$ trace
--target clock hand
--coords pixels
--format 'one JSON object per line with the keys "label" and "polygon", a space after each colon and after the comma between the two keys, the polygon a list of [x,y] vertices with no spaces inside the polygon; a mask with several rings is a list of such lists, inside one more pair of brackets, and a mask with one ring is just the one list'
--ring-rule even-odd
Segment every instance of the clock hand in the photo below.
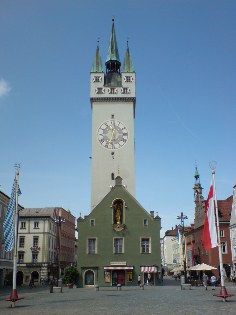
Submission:
{"label": "clock hand", "polygon": [[113,129],[111,125],[110,127],[111,132],[111,136],[109,142],[110,143],[115,139],[116,131],[114,127]]}

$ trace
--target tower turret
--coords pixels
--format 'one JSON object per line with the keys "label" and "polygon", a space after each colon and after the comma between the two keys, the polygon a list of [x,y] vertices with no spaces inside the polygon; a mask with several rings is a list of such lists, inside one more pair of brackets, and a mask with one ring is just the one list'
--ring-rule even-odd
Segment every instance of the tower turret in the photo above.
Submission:
{"label": "tower turret", "polygon": [[133,63],[132,62],[129,48],[128,44],[128,40],[127,43],[127,47],[125,56],[122,68],[122,73],[131,73],[135,72],[134,69]]}
{"label": "tower turret", "polygon": [[195,213],[194,226],[196,228],[204,224],[205,211],[205,207],[204,198],[202,195],[202,191],[203,189],[200,182],[200,178],[197,167],[196,165],[195,170],[195,175],[194,173],[195,183],[193,188],[194,192],[195,209]]}
{"label": "tower turret", "polygon": [[91,70],[91,72],[97,73],[95,72],[103,72],[102,60],[101,57],[99,47],[99,40],[98,42],[96,52],[93,64]]}

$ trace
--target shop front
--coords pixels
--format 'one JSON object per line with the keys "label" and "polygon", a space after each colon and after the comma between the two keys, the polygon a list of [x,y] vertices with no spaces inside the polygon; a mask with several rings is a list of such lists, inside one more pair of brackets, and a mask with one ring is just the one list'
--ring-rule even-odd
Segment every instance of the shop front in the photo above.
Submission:
{"label": "shop front", "polygon": [[144,283],[146,285],[156,285],[157,283],[158,273],[158,267],[156,266],[141,266],[141,270],[142,278],[141,276],[142,283]]}
{"label": "shop front", "polygon": [[110,284],[112,286],[116,286],[119,284],[123,286],[127,285],[133,281],[133,266],[105,266],[104,269],[104,279],[106,284]]}

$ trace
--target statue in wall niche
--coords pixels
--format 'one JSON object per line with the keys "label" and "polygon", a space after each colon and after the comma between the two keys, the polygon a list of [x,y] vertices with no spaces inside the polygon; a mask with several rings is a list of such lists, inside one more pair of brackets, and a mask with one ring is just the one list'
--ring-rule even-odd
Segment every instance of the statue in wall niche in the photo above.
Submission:
{"label": "statue in wall niche", "polygon": [[116,231],[121,231],[125,229],[124,218],[124,212],[123,214],[124,208],[124,204],[123,200],[119,199],[117,199],[113,202],[112,206],[113,210],[113,229]]}
{"label": "statue in wall niche", "polygon": [[119,204],[117,204],[115,212],[116,221],[116,225],[117,223],[119,225],[121,222],[121,205]]}
{"label": "statue in wall niche", "polygon": [[116,200],[113,205],[114,213],[114,224],[120,225],[121,223],[122,225],[123,211],[123,202],[120,200]]}

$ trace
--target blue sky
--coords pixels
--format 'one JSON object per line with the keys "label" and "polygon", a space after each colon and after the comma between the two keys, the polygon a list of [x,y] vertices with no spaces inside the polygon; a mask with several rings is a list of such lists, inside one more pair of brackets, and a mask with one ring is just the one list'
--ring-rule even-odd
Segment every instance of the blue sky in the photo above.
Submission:
{"label": "blue sky", "polygon": [[236,2],[228,0],[150,0],[142,1],[134,0],[106,1],[88,0],[84,1],[50,0],[0,0],[0,37],[1,41],[0,58],[0,182],[2,191],[10,196],[14,174],[14,163],[21,163],[20,184],[22,192],[20,203],[25,207],[61,206],[72,211],[76,217],[90,213],[91,113],[89,94],[89,76],[99,36],[102,59],[104,64],[107,53],[111,28],[111,19],[115,16],[115,25],[120,57],[123,62],[127,38],[135,68],[137,81],[136,89],[137,97],[135,125],[136,167],[136,198],[147,211],[155,210],[162,219],[162,233],[179,223],[176,217],[182,212],[188,216],[187,224],[193,223],[194,214],[193,188],[195,164],[197,163],[204,192],[206,198],[211,179],[210,161],[217,160],[216,183],[218,199],[224,199],[231,195],[236,181],[235,143],[236,93],[235,84],[236,80]]}

